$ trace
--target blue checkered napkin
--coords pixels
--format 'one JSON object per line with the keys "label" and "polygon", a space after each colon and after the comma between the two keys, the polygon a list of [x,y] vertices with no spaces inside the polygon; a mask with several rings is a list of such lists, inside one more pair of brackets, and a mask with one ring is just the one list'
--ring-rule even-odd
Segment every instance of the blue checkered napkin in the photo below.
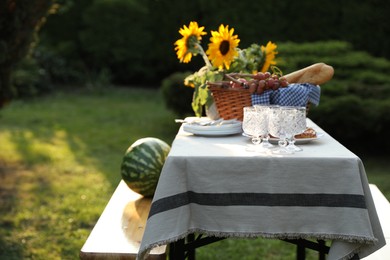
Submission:
{"label": "blue checkered napkin", "polygon": [[272,104],[284,106],[306,106],[309,101],[312,104],[318,106],[320,99],[320,86],[307,83],[293,83],[295,84],[290,84],[285,88],[280,88],[274,91],[272,90],[265,91],[263,94],[252,94],[252,105],[261,104]]}
{"label": "blue checkered napkin", "polygon": [[272,95],[274,91],[270,90],[266,90],[268,91],[264,91],[263,94],[252,94],[251,97],[252,101],[252,105],[263,104],[263,105],[267,105],[271,104],[271,95]]}

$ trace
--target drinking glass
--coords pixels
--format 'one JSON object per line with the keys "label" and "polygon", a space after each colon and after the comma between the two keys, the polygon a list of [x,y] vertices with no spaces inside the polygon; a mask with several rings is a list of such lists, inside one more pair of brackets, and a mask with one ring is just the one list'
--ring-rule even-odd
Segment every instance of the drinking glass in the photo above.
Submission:
{"label": "drinking glass", "polygon": [[288,145],[287,139],[287,135],[289,132],[291,121],[285,119],[289,119],[286,115],[285,107],[280,106],[276,107],[270,107],[269,118],[269,132],[271,135],[279,138],[278,144],[278,148],[274,149],[272,153],[279,154],[292,154],[293,152],[287,149],[286,150],[287,143]]}
{"label": "drinking glass", "polygon": [[292,107],[290,108],[291,114],[290,118],[292,122],[290,130],[291,130],[291,134],[288,135],[288,144],[286,148],[291,151],[295,152],[302,151],[303,149],[295,145],[295,135],[297,135],[303,133],[306,129],[307,125],[306,124],[306,108],[304,107]]}
{"label": "drinking glass", "polygon": [[259,117],[260,123],[260,127],[262,127],[261,134],[262,132],[262,138],[261,147],[265,150],[275,147],[269,141],[269,121],[270,105],[256,105],[254,106],[256,109]]}
{"label": "drinking glass", "polygon": [[252,142],[255,146],[254,148],[250,148],[247,150],[254,151],[258,151],[260,147],[258,146],[261,142],[261,137],[264,133],[264,125],[266,121],[267,120],[262,120],[262,115],[256,111],[258,110],[253,106],[249,106],[251,107],[244,107],[243,109],[244,114],[243,119],[242,126],[244,134],[250,137]]}

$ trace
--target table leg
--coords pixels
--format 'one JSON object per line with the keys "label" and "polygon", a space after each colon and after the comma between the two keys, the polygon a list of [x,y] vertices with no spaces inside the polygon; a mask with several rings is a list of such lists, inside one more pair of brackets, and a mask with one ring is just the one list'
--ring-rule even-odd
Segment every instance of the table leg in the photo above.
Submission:
{"label": "table leg", "polygon": [[[188,249],[188,260],[195,260],[195,247],[192,247]],[[195,234],[189,234],[187,237],[187,244],[190,244],[194,242],[195,240]]]}
{"label": "table leg", "polygon": [[325,242],[324,240],[318,240],[317,243],[318,241],[319,248],[318,253],[319,251],[319,260],[324,260],[326,259],[325,256],[326,247]]}
{"label": "table leg", "polygon": [[306,253],[305,246],[301,245],[302,244],[297,244],[297,249],[296,253],[297,257],[297,260],[305,260],[306,256]]}
{"label": "table leg", "polygon": [[185,243],[184,239],[181,239],[172,243],[170,243],[169,248],[169,259],[185,259],[184,244]]}
{"label": "table leg", "polygon": [[359,254],[355,254],[351,259],[352,260],[358,260],[361,258],[357,255]]}
{"label": "table leg", "polygon": [[200,234],[197,238],[195,234],[189,234],[184,238],[177,241],[169,244],[169,259],[174,260],[188,259],[189,260],[195,260],[196,256],[196,248],[198,248],[224,239],[226,238],[220,237],[222,238],[216,237],[204,237]]}
{"label": "table leg", "polygon": [[[195,260],[195,252],[196,248],[225,239],[226,238],[208,237],[203,237],[199,234],[197,238],[195,238],[195,234],[188,234],[187,237],[171,243],[169,246],[169,259],[176,260],[182,259]],[[302,239],[284,239],[284,241],[295,244],[297,246],[296,253],[296,260],[305,260],[306,256],[306,248],[318,251],[319,255],[319,260],[326,260],[325,256],[329,253],[329,248],[322,239],[316,242],[318,243]],[[358,255],[356,255],[351,259],[355,260],[359,259]]]}

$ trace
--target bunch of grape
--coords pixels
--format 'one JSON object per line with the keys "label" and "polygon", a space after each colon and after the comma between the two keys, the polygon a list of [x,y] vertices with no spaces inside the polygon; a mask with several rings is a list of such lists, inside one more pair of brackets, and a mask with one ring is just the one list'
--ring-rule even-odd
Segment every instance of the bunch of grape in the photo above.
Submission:
{"label": "bunch of grape", "polygon": [[265,90],[276,90],[282,87],[287,87],[289,83],[285,77],[274,74],[273,75],[269,72],[259,72],[256,74],[245,74],[235,73],[225,74],[226,78],[230,80],[229,84],[231,88],[248,89],[252,93],[262,94]]}

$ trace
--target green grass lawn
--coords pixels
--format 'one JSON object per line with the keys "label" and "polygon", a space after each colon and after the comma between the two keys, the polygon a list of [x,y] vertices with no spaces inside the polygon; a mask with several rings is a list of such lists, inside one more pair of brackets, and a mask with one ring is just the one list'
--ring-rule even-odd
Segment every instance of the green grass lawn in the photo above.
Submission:
{"label": "green grass lawn", "polygon": [[[62,92],[26,101],[15,101],[0,112],[0,259],[77,259],[81,248],[120,180],[120,166],[123,155],[128,146],[140,138],[150,136],[156,137],[171,143],[179,127],[174,121],[175,116],[165,108],[160,93],[154,90],[110,88],[104,90],[84,90],[69,92]],[[199,249],[198,259],[294,259],[295,246],[275,240],[258,239],[248,240],[230,239]],[[367,158],[365,165],[370,182],[376,183],[383,192],[390,198],[389,166],[386,160]]]}

